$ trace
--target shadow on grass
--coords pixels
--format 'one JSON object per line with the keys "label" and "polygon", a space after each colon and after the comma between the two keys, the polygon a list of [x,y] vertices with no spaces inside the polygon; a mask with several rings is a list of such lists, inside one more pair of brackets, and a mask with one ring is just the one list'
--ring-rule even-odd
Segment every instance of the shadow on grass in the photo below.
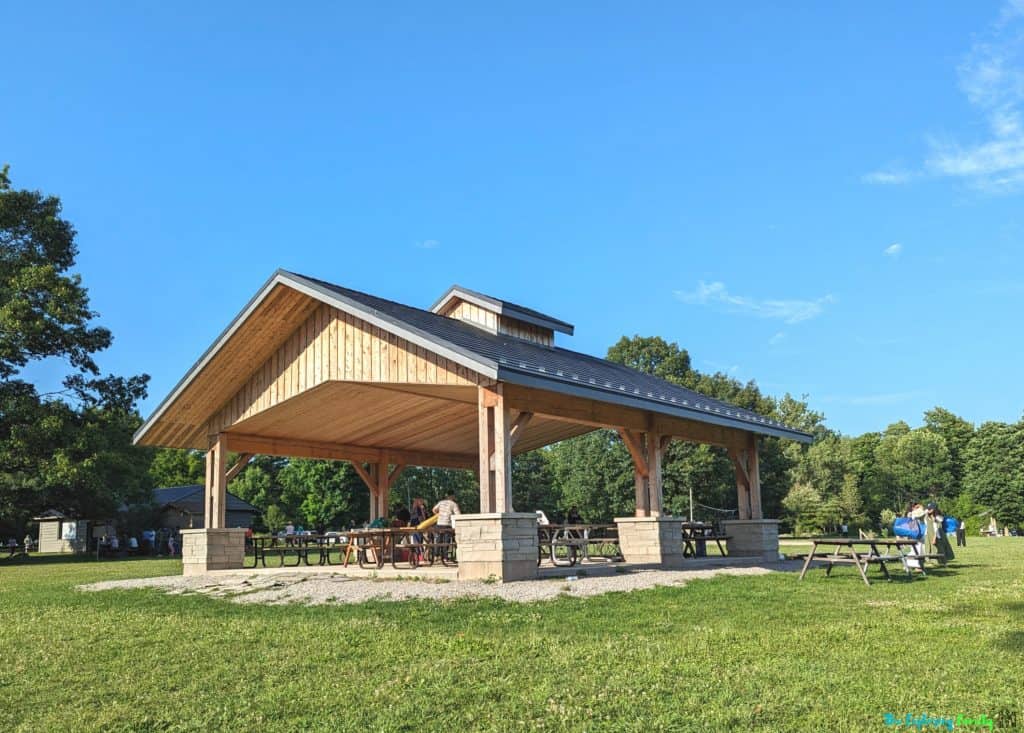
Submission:
{"label": "shadow on grass", "polygon": [[32,554],[28,556],[19,556],[12,558],[0,558],[0,567],[17,566],[43,565],[88,564],[96,565],[153,560],[169,560],[173,558],[165,557],[144,556],[117,558],[104,558],[97,560],[96,555],[54,554],[38,555]]}

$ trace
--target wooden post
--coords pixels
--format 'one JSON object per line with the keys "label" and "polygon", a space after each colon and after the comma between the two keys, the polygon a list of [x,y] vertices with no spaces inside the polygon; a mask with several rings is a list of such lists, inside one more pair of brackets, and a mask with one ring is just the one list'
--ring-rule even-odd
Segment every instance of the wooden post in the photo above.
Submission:
{"label": "wooden post", "polygon": [[636,507],[634,516],[641,517],[650,516],[650,502],[649,479],[650,474],[647,450],[645,441],[647,437],[645,433],[638,433],[620,428],[618,432],[633,460],[634,466]]}
{"label": "wooden post", "polygon": [[733,448],[728,451],[734,465],[736,478],[738,501],[738,518],[742,520],[751,519],[751,509],[748,458],[748,450]]}
{"label": "wooden post", "polygon": [[748,458],[748,481],[751,519],[763,519],[761,501],[761,488],[759,470],[758,438],[753,432],[748,435],[748,448],[747,452]]}
{"label": "wooden post", "polygon": [[210,447],[206,455],[206,507],[205,528],[224,528],[226,524],[226,512],[227,458],[226,441],[223,434],[219,434],[211,438]]}
{"label": "wooden post", "polygon": [[389,465],[386,459],[376,465],[377,491],[378,508],[377,516],[385,519],[389,519],[389,512],[388,508],[390,493],[390,482]]}
{"label": "wooden post", "polygon": [[511,491],[511,421],[510,410],[505,404],[502,384],[491,387],[478,387],[478,433],[481,513],[512,512]]}
{"label": "wooden post", "polygon": [[663,447],[662,436],[652,432],[647,434],[646,444],[648,469],[649,516],[660,517],[663,511],[662,463]]}
{"label": "wooden post", "polygon": [[512,451],[510,433],[511,418],[510,411],[505,405],[503,398],[499,391],[499,399],[497,405],[493,408],[494,438],[493,460],[494,466],[494,495],[496,500],[495,511],[501,513],[513,512],[511,490],[511,465]]}

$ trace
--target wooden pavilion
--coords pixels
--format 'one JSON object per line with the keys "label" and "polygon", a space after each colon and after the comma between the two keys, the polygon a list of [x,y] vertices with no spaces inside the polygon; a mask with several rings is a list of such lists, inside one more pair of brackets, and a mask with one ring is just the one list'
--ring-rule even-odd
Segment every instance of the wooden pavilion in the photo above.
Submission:
{"label": "wooden pavilion", "polygon": [[[810,436],[765,417],[618,364],[555,346],[555,333],[572,335],[574,326],[528,308],[454,286],[429,309],[419,309],[281,270],[271,277],[135,434],[136,444],[205,450],[207,528],[185,533],[185,573],[242,566],[244,530],[225,527],[226,485],[257,454],[351,461],[371,493],[371,519],[386,513],[389,488],[406,464],[477,469],[480,479],[480,514],[462,515],[456,525],[460,577],[516,579],[535,576],[537,543],[535,514],[514,512],[511,499],[511,456],[605,427],[617,430],[634,460],[636,492],[636,516],[616,519],[626,561],[671,564],[681,560],[680,522],[662,515],[662,457],[669,442],[678,439],[726,447],[736,467],[739,517],[728,526],[732,554],[774,555],[777,551],[777,521],[762,517],[757,438],[765,434],[809,443]],[[234,466],[226,465],[229,451],[242,455]]]}

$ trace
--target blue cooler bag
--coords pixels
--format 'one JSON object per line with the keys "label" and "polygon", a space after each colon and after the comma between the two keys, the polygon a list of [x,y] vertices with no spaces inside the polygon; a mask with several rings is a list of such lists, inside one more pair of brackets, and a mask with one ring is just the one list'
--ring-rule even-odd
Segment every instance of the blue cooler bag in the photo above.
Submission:
{"label": "blue cooler bag", "polygon": [[944,529],[947,534],[956,534],[959,527],[959,522],[956,518],[948,516],[944,518],[944,524],[943,522]]}
{"label": "blue cooler bag", "polygon": [[894,536],[916,540],[922,539],[924,533],[922,525],[918,520],[908,517],[899,517],[894,520],[893,525],[893,532]]}

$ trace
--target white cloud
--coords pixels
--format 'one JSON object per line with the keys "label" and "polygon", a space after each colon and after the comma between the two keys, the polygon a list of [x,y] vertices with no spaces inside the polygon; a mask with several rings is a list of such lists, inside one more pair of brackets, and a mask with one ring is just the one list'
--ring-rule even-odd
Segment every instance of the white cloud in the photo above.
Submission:
{"label": "white cloud", "polygon": [[715,306],[722,308],[729,312],[739,313],[762,318],[781,320],[786,323],[792,324],[811,319],[821,314],[827,304],[835,302],[834,296],[828,295],[812,300],[788,299],[760,299],[730,294],[722,282],[707,283],[700,281],[694,291],[674,290],[675,297],[684,303]]}
{"label": "white cloud", "polygon": [[958,68],[961,89],[970,103],[984,116],[990,131],[987,138],[965,143],[954,140],[929,139],[930,153],[925,163],[927,170],[936,175],[963,179],[980,189],[994,191],[1011,191],[1024,182],[1024,126],[1021,121],[1024,104],[1024,34],[1021,21],[1024,16],[1024,2],[1018,0],[1005,5],[997,22],[971,47]]}
{"label": "white cloud", "polygon": [[884,249],[883,252],[886,256],[891,257],[896,257],[902,253],[903,247],[901,243],[893,243]]}
{"label": "white cloud", "polygon": [[932,136],[925,139],[928,149],[922,169],[914,172],[884,169],[862,176],[862,182],[873,184],[899,184],[921,177],[936,177],[962,180],[977,189],[989,192],[1011,192],[1024,187],[1024,0],[1008,0],[995,21],[972,45],[957,68],[960,89],[987,124],[988,134],[971,141]]}
{"label": "white cloud", "polygon": [[440,245],[440,241],[433,239],[426,239],[414,243],[414,246],[421,249],[437,249]]}
{"label": "white cloud", "polygon": [[879,170],[863,175],[861,178],[862,182],[871,184],[886,185],[896,185],[909,182],[912,178],[912,174],[906,171],[898,170]]}
{"label": "white cloud", "polygon": [[774,334],[768,341],[769,345],[774,346],[780,343],[785,339],[787,334],[783,331],[779,331]]}

